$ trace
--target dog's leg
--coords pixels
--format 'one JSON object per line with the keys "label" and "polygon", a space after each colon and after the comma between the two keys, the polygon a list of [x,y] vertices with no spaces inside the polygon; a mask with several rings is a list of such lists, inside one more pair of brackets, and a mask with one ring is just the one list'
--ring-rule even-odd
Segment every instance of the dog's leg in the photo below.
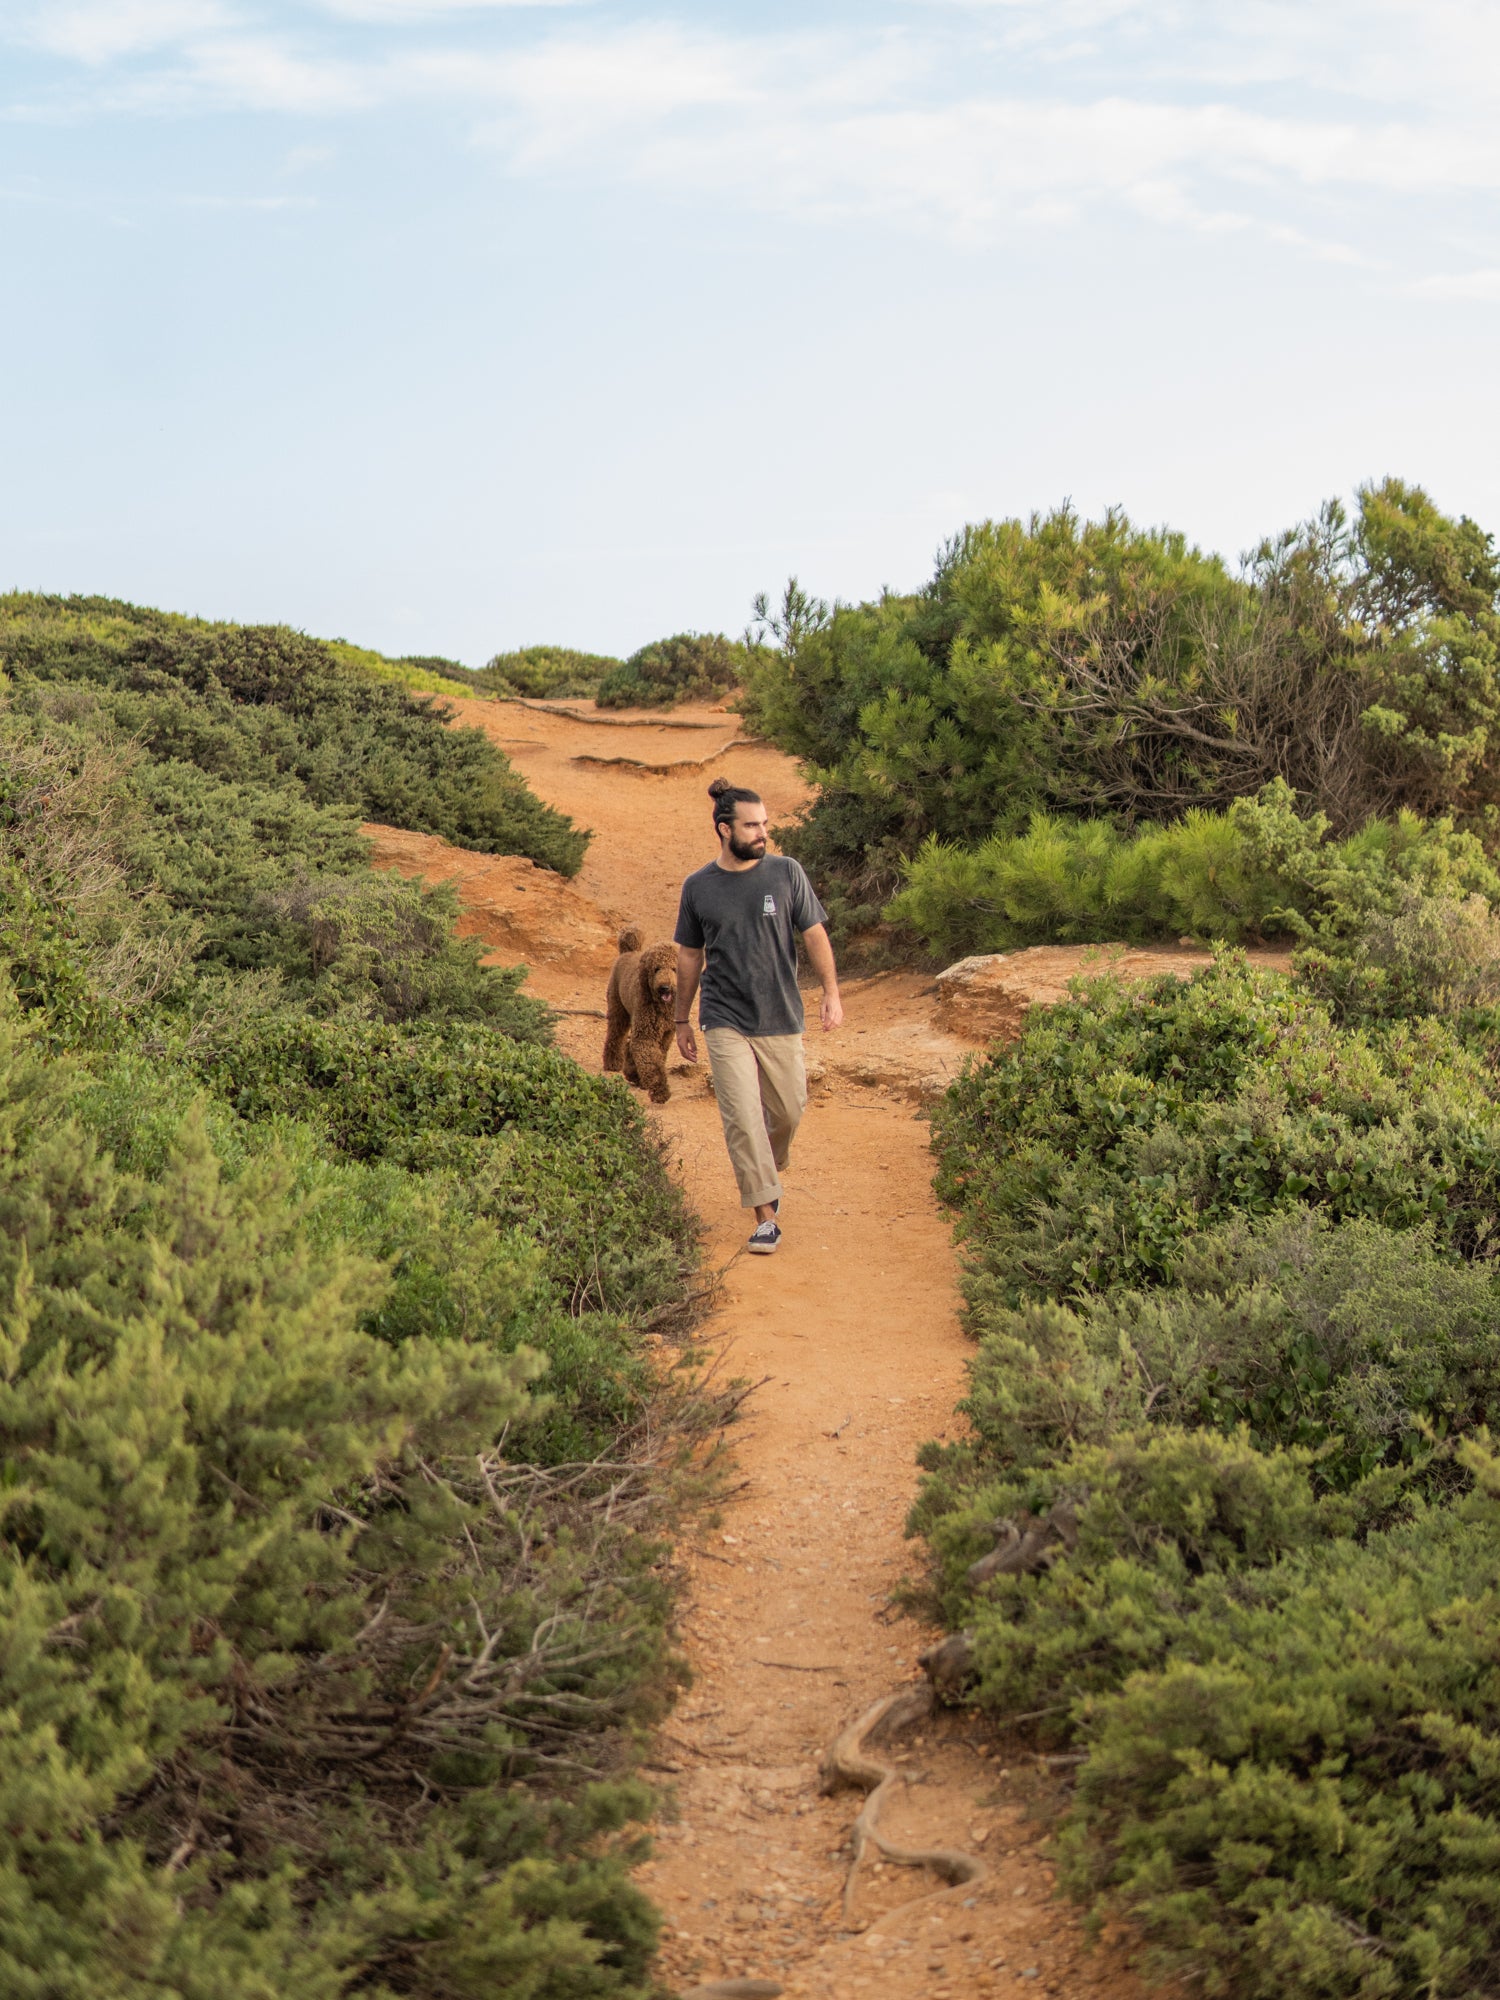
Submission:
{"label": "dog's leg", "polygon": [[646,1089],[652,1102],[660,1104],[670,1100],[670,1088],[667,1078],[662,1048],[659,1043],[658,1032],[653,1026],[632,1032],[630,1048],[641,1085]]}
{"label": "dog's leg", "polygon": [[607,994],[606,1031],[602,1068],[606,1074],[620,1072],[624,1066],[626,1043],[630,1027],[630,1018],[623,1005],[613,980]]}

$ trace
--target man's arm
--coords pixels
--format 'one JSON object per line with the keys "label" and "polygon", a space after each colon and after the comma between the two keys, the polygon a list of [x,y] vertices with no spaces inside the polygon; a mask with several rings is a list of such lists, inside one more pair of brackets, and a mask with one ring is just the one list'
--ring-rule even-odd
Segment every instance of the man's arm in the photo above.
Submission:
{"label": "man's arm", "polygon": [[810,927],[801,934],[809,959],[822,987],[821,1024],[825,1031],[836,1029],[843,1022],[843,1010],[839,992],[834,955],[825,925],[820,923]]}
{"label": "man's arm", "polygon": [[696,1042],[691,1022],[691,1007],[701,979],[705,958],[704,950],[679,944],[677,954],[676,1025],[676,1044],[679,1052],[686,1061],[695,1063],[698,1059]]}

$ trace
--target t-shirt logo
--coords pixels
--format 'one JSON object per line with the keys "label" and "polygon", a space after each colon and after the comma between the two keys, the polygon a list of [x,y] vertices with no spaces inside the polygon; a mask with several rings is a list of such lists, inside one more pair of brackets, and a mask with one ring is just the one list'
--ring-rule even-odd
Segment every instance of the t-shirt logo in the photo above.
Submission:
{"label": "t-shirt logo", "polygon": [[764,896],[763,905],[763,914],[767,916],[774,916],[778,913],[774,895],[768,893]]}

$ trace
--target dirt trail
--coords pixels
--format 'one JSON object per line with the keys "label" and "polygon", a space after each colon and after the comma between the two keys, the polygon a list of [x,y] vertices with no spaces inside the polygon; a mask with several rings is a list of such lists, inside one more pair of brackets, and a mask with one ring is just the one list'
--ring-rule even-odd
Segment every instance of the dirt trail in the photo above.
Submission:
{"label": "dirt trail", "polygon": [[[658,1826],[658,1852],[639,1877],[668,1917],[661,1974],[679,1985],[740,1974],[771,1978],[810,2000],[1084,1992],[1124,2000],[1144,1993],[1118,1940],[1087,1950],[1072,1910],[1049,1896],[1051,1873],[1039,1848],[1058,1803],[1057,1781],[1023,1752],[990,1743],[972,1716],[946,1715],[896,1746],[903,1775],[880,1824],[904,1846],[961,1846],[984,1858],[986,1880],[936,1901],[937,1877],[868,1863],[850,1930],[839,1907],[858,1795],[821,1796],[818,1764],[839,1730],[872,1701],[916,1676],[916,1656],[933,1635],[891,1611],[890,1590],[917,1557],[902,1535],[921,1441],[951,1433],[964,1364],[948,1224],[932,1197],[926,1122],[916,1102],[957,1065],[968,1045],[932,1026],[932,982],[904,977],[853,983],[840,1036],[808,1035],[818,1077],[787,1180],[784,1246],[773,1260],[739,1256],[746,1232],[703,1073],[672,1075],[673,1099],[657,1117],[708,1233],[710,1259],[730,1266],[710,1339],[722,1342],[727,1373],[764,1381],[734,1438],[742,1485],[719,1528],[683,1554],[692,1580],[681,1633],[696,1681],[659,1737],[654,1771],[674,1788],[678,1815]],[[705,786],[720,771],[763,792],[775,819],[800,803],[805,789],[791,760],[760,746],[728,748],[739,719],[717,710],[676,710],[674,719],[707,724],[700,734],[644,727],[628,732],[538,708],[461,702],[455,705],[506,750],[540,795],[597,833],[575,890],[610,923],[633,918],[654,938],[670,936],[681,877],[712,855]],[[534,956],[532,989],[565,1008],[603,1007],[598,930],[581,919],[576,956]],[[565,1018],[559,1039],[583,1061],[598,1065],[603,1024],[581,1012]],[[486,930],[470,862],[450,869],[499,957],[517,957],[514,931]],[[575,760],[625,755],[675,772]],[[380,857],[415,873],[420,850]]]}

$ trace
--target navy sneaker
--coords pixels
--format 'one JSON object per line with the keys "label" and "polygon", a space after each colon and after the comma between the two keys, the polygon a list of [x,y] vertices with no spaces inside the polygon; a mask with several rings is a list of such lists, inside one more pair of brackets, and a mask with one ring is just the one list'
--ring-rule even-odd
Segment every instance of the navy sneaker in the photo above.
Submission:
{"label": "navy sneaker", "polygon": [[759,1224],[748,1239],[749,1254],[766,1255],[772,1254],[777,1250],[781,1237],[781,1232],[777,1223],[773,1219]]}

